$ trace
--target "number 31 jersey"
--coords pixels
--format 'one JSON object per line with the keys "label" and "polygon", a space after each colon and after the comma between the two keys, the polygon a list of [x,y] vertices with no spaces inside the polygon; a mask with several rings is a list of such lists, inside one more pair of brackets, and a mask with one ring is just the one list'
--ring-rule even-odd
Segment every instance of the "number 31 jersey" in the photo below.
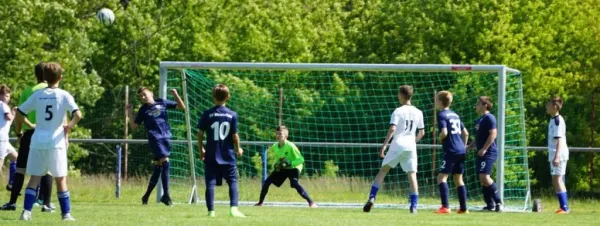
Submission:
{"label": "number 31 jersey", "polygon": [[233,135],[238,132],[238,118],[237,113],[222,105],[218,105],[206,111],[204,111],[198,123],[197,129],[205,132],[206,141],[205,152],[206,150],[205,160],[207,164],[214,163],[222,165],[236,165],[236,160],[233,142]]}
{"label": "number 31 jersey", "polygon": [[447,109],[439,112],[437,122],[438,120],[438,127],[440,131],[445,128],[447,129],[448,133],[444,139],[442,143],[442,148],[445,153],[463,154],[466,153],[464,142],[461,137],[462,131],[465,127],[460,118],[456,113]]}
{"label": "number 31 jersey", "polygon": [[79,110],[79,109],[72,96],[68,92],[58,88],[45,88],[34,92],[23,104],[18,107],[18,111],[25,116],[32,111],[36,111],[36,124],[35,131],[31,140],[30,148],[35,149],[51,149],[66,148],[65,133],[64,135],[63,123],[67,112],[73,113]]}
{"label": "number 31 jersey", "polygon": [[393,136],[394,137],[392,142],[390,145],[390,150],[399,151],[416,151],[416,131],[424,128],[423,116],[422,111],[411,105],[405,105],[396,109],[392,114],[390,122],[390,125],[396,125],[396,129]]}

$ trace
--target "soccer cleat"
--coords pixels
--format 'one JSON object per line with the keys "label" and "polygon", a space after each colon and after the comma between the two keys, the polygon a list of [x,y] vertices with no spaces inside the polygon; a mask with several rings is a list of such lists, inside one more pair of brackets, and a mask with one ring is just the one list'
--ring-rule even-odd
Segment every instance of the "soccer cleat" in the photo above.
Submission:
{"label": "soccer cleat", "polygon": [[486,206],[487,207],[483,207],[482,210],[484,212],[493,212],[494,211],[494,207],[490,207]]}
{"label": "soccer cleat", "polygon": [[62,215],[62,220],[65,221],[75,221],[75,217],[74,219],[70,213],[67,213]]}
{"label": "soccer cleat", "polygon": [[7,191],[11,192],[12,190],[12,184],[7,184],[5,188],[6,188]]}
{"label": "soccer cleat", "polygon": [[216,216],[215,211],[209,211],[208,214],[209,217],[215,217]]}
{"label": "soccer cleat", "polygon": [[457,214],[469,214],[469,211],[467,210],[459,210],[458,209]]}
{"label": "soccer cleat", "polygon": [[411,207],[410,209],[410,213],[413,214],[417,214],[418,212],[416,207]]}
{"label": "soccer cleat", "polygon": [[31,211],[23,210],[20,216],[20,220],[32,220]]}
{"label": "soccer cleat", "polygon": [[242,212],[241,213],[237,207],[231,207],[230,212],[230,216],[238,218],[244,218],[246,217]]}
{"label": "soccer cleat", "polygon": [[261,203],[257,203],[253,206],[261,207],[259,206],[263,206],[263,204]]}
{"label": "soccer cleat", "polygon": [[316,203],[312,202],[313,203],[309,203],[309,208],[318,208],[318,205]]}
{"label": "soccer cleat", "polygon": [[570,212],[571,211],[566,211],[562,209],[559,209],[554,212],[557,214],[569,214]]}
{"label": "soccer cleat", "polygon": [[55,208],[54,208],[51,206],[43,205],[41,209],[42,212],[47,212],[51,213],[55,212]]}
{"label": "soccer cleat", "polygon": [[363,207],[363,212],[370,212],[372,207],[373,207],[373,202],[368,201]]}
{"label": "soccer cleat", "polygon": [[433,213],[440,214],[449,214],[451,213],[451,209],[445,207],[441,207],[436,211]]}
{"label": "soccer cleat", "polygon": [[147,205],[148,203],[148,201],[149,197],[145,196],[143,196],[141,200],[142,200],[142,205]]}
{"label": "soccer cleat", "polygon": [[1,208],[0,206],[0,210],[5,211],[15,211],[16,209],[16,204],[14,203],[8,203],[4,204]]}
{"label": "soccer cleat", "polygon": [[171,200],[169,196],[162,196],[160,201],[167,206],[171,206],[173,205]]}
{"label": "soccer cleat", "polygon": [[503,212],[504,207],[502,203],[499,203],[495,205],[495,212]]}

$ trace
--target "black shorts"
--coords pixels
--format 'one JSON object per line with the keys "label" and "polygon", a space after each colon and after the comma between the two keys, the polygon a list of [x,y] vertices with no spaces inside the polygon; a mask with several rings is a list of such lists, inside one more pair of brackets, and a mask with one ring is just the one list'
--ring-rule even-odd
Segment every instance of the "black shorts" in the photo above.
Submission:
{"label": "black shorts", "polygon": [[19,145],[18,154],[16,165],[17,168],[24,168],[24,170],[27,166],[28,157],[30,148],[31,140],[34,131],[33,129],[31,130],[26,130],[21,138]]}
{"label": "black shorts", "polygon": [[292,186],[291,182],[295,179],[296,180],[298,180],[300,175],[300,171],[298,169],[294,168],[292,169],[283,169],[279,171],[275,171],[271,173],[267,179],[271,181],[275,186],[280,187],[286,179],[290,178],[290,186]]}

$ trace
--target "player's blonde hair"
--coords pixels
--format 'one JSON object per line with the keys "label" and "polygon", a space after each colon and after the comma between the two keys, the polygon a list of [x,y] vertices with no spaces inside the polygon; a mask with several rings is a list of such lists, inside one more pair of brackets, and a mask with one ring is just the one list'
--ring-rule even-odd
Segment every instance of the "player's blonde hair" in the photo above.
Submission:
{"label": "player's blonde hair", "polygon": [[213,88],[212,93],[212,95],[215,100],[220,102],[225,101],[229,98],[229,90],[227,86],[222,84],[218,84]]}
{"label": "player's blonde hair", "polygon": [[50,62],[43,65],[43,74],[44,80],[46,80],[50,86],[51,85],[56,84],[61,78],[62,74],[64,71],[60,64],[55,62]]}
{"label": "player's blonde hair", "polygon": [[453,96],[451,92],[449,91],[439,91],[437,95],[437,100],[441,103],[444,108],[445,106],[445,108],[450,106],[452,102],[453,98]]}
{"label": "player's blonde hair", "polygon": [[6,85],[2,84],[4,85],[0,85],[0,95],[10,94],[11,92],[10,88]]}
{"label": "player's blonde hair", "polygon": [[401,85],[398,90],[399,94],[402,94],[407,100],[411,100],[412,97],[414,92],[413,87],[409,85]]}

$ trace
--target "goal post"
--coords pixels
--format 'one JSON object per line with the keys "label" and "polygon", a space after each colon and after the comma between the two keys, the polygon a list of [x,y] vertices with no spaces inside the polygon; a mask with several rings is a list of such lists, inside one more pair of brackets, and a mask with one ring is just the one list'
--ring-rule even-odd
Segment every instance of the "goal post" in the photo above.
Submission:
{"label": "goal post", "polygon": [[[278,125],[281,95],[286,96],[283,111],[283,123],[291,128],[290,136],[304,154],[306,158],[304,176],[311,179],[323,177],[333,169],[333,176],[348,178],[360,178],[365,181],[372,181],[381,163],[380,159],[374,158],[374,147],[380,146],[387,129],[390,113],[399,105],[396,95],[398,86],[406,84],[415,86],[414,106],[424,111],[427,137],[418,144],[420,195],[436,199],[437,190],[431,177],[435,171],[433,162],[441,159],[441,150],[432,137],[434,108],[431,93],[447,89],[456,95],[452,107],[461,117],[470,131],[474,131],[474,121],[477,117],[472,108],[478,96],[485,95],[494,97],[497,121],[497,145],[499,152],[495,169],[496,181],[502,198],[510,209],[521,210],[529,208],[530,196],[529,172],[527,159],[521,75],[519,71],[502,65],[383,64],[268,63],[195,62],[160,62],[160,97],[167,97],[167,90],[174,87],[184,89],[182,93],[188,108],[185,116],[175,120],[174,128],[185,127],[184,136],[177,138],[188,140],[187,148],[187,176],[192,192],[188,197],[197,197],[197,188],[196,177],[202,177],[202,162],[195,157],[195,124],[199,113],[211,107],[210,89],[217,83],[224,83],[230,87],[232,94],[229,106],[240,114],[240,135],[251,155],[240,160],[240,177],[259,177],[256,167],[271,168],[255,161],[254,157],[261,154],[266,143],[273,143],[272,129]],[[469,200],[481,201],[479,184],[475,176],[474,156],[471,152],[468,156],[466,176]],[[386,179],[386,187],[393,197],[402,192],[394,193],[393,189],[407,191],[406,180],[399,168]],[[332,131],[345,131],[342,138],[332,135]],[[368,186],[360,194],[357,200],[365,199]],[[424,150],[438,150],[433,153]],[[335,151],[327,151],[326,146]]]}

